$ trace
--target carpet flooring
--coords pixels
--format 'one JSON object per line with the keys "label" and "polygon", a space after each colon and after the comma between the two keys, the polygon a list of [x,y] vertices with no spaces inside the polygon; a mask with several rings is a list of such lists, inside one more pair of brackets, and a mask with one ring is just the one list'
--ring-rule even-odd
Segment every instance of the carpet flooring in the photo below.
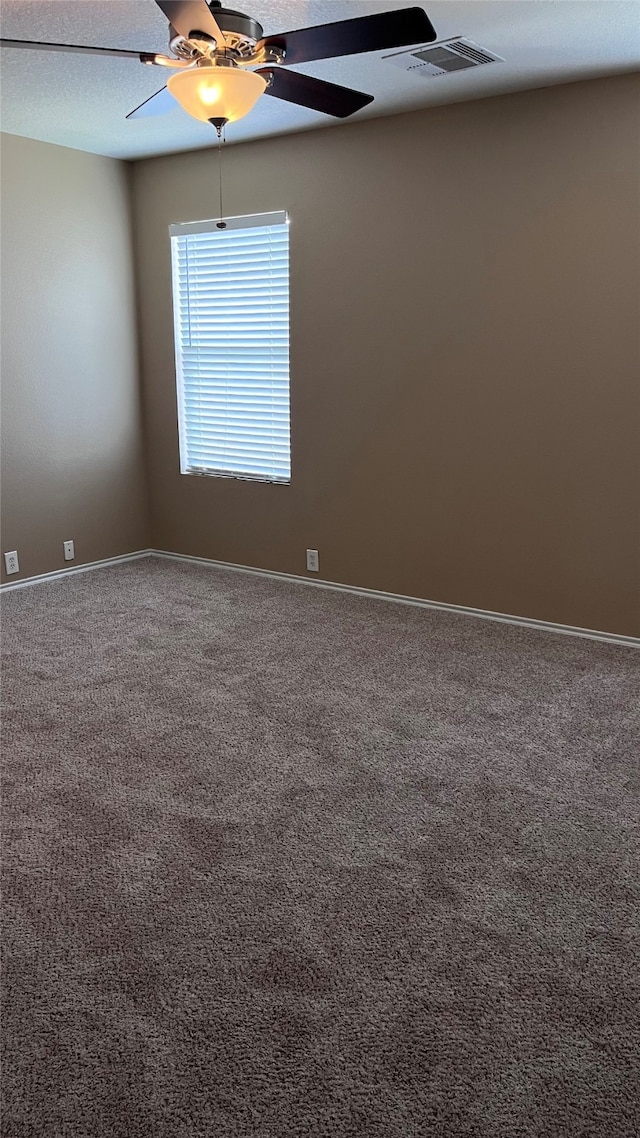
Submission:
{"label": "carpet flooring", "polygon": [[183,564],[147,559],[8,594],[3,602],[4,1138],[636,1138],[640,1131],[639,915],[640,654],[634,650]]}

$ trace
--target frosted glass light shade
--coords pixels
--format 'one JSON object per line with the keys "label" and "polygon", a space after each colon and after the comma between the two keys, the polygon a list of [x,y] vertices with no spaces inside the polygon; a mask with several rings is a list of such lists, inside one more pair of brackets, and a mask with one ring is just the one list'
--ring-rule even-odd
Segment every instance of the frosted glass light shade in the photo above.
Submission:
{"label": "frosted glass light shade", "polygon": [[191,116],[206,122],[212,119],[223,119],[229,122],[238,120],[250,111],[266,88],[266,81],[261,75],[231,67],[206,66],[177,72],[168,79],[167,86],[171,94]]}

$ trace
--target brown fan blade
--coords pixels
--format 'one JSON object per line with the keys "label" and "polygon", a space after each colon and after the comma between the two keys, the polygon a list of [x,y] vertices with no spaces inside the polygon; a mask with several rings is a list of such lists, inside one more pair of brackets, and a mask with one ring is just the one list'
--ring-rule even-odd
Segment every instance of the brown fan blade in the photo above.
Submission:
{"label": "brown fan blade", "polygon": [[167,87],[164,87],[156,92],[125,116],[127,120],[136,119],[164,114],[177,107],[178,103],[170,93]]}
{"label": "brown fan blade", "polygon": [[83,45],[74,45],[45,42],[15,40],[2,38],[0,42],[0,47],[49,51],[70,52],[74,53],[134,58],[146,64],[153,64],[156,60],[156,53],[139,52],[130,50],[98,47]]}
{"label": "brown fan blade", "polygon": [[257,45],[258,49],[274,47],[284,52],[284,59],[287,64],[295,64],[322,59],[366,52],[385,50],[412,44],[434,42],[437,37],[434,28],[423,9],[414,8],[385,12],[264,37]]}
{"label": "brown fan blade", "polygon": [[269,81],[265,94],[340,118],[346,118],[373,101],[373,96],[281,67],[267,68],[256,68],[257,73]]}
{"label": "brown fan blade", "polygon": [[198,38],[198,32],[202,33],[204,37],[214,39],[219,46],[224,47],[224,36],[204,0],[155,0],[159,7],[163,12],[177,33],[187,39]]}

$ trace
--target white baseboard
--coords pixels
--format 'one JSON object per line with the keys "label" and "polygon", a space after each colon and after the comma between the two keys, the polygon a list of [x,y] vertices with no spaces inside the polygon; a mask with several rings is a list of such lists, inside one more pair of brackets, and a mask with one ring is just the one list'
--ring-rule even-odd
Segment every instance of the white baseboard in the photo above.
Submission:
{"label": "white baseboard", "polygon": [[70,575],[82,573],[101,568],[120,564],[151,556],[154,551],[149,549],[83,564],[21,579],[14,582],[10,581],[5,582],[0,585],[0,592],[6,592],[41,583],[55,581],[66,577]]}
{"label": "white baseboard", "polygon": [[353,594],[364,597],[514,625],[524,628],[589,639],[640,649],[640,638],[566,625],[540,620],[408,596],[281,572],[265,570],[249,566],[154,549],[147,549],[128,554],[47,573],[0,585],[0,592],[5,592],[41,583],[59,580],[71,575],[150,557],[179,561],[235,572],[246,573],[308,586]]}
{"label": "white baseboard", "polygon": [[281,572],[265,570],[259,568],[154,549],[148,552],[154,557],[208,566],[229,571],[247,573],[314,587],[349,593],[364,597],[431,609],[459,615],[515,625],[520,627],[606,642],[640,649],[640,638],[540,620],[408,596]]}

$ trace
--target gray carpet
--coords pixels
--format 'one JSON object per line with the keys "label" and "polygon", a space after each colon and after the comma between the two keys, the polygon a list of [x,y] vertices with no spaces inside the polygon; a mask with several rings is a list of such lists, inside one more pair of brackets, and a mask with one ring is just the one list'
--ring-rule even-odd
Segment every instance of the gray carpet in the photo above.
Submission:
{"label": "gray carpet", "polygon": [[4,599],[4,1138],[246,1138],[631,1138],[640,1132],[639,916],[640,654],[632,650],[177,563],[142,561],[12,593]]}

